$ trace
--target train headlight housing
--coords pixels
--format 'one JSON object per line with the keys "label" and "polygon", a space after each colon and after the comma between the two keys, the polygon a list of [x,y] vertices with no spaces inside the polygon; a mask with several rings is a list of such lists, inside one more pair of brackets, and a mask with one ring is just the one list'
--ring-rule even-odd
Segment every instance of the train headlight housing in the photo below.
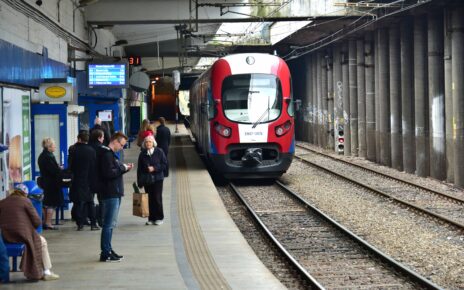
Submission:
{"label": "train headlight housing", "polygon": [[292,123],[288,120],[283,124],[276,127],[275,128],[275,132],[278,137],[282,136],[289,132],[292,126]]}
{"label": "train headlight housing", "polygon": [[229,138],[231,136],[231,132],[232,132],[231,128],[225,126],[218,123],[215,123],[214,127],[217,133],[224,137]]}

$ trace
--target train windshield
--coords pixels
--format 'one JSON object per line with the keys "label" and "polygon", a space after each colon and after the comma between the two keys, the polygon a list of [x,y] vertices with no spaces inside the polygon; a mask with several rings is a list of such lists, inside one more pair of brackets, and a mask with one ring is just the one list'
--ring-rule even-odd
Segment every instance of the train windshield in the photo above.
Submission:
{"label": "train windshield", "polygon": [[222,102],[225,115],[229,120],[236,122],[254,124],[265,123],[277,119],[280,115],[282,108],[282,91],[280,81],[275,75],[263,74],[242,74],[227,77],[223,82],[222,91]]}

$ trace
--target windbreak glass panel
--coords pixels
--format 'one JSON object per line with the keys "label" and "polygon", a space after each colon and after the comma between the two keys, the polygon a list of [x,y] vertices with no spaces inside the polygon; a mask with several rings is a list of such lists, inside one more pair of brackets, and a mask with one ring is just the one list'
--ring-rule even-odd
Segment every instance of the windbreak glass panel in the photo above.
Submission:
{"label": "windbreak glass panel", "polygon": [[282,91],[280,82],[274,75],[262,74],[241,74],[227,77],[223,82],[222,91],[222,102],[225,115],[229,120],[242,123],[263,123],[277,119],[280,115],[282,107]]}

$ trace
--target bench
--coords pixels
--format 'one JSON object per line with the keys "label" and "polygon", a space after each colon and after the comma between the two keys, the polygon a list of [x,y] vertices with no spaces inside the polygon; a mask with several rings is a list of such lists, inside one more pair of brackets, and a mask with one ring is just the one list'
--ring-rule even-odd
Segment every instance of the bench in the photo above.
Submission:
{"label": "bench", "polygon": [[131,142],[135,141],[137,138],[137,136],[133,135],[131,136],[129,136],[128,141],[125,147],[127,148],[131,148]]}
{"label": "bench", "polygon": [[[18,271],[17,270],[17,258],[20,256],[22,256],[25,248],[25,244],[21,243],[8,243],[6,242],[4,243],[6,248],[8,257],[12,257],[12,267],[11,271],[14,272]],[[10,281],[5,281],[8,282]]]}

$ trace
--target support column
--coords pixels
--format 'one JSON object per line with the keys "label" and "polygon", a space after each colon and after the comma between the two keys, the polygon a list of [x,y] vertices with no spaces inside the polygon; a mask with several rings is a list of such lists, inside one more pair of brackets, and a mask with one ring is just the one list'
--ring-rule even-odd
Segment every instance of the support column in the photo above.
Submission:
{"label": "support column", "polygon": [[445,135],[445,113],[444,90],[444,69],[443,54],[444,46],[443,23],[443,16],[442,11],[439,13],[432,13],[428,15],[428,61],[429,95],[430,137],[430,175],[434,178],[441,180],[446,179],[446,163],[445,150],[446,146]]}
{"label": "support column", "polygon": [[380,164],[387,166],[391,166],[391,151],[390,147],[391,143],[390,139],[390,103],[389,80],[389,53],[388,32],[388,28],[381,28],[378,30],[379,38],[379,102],[380,124]]}
{"label": "support column", "polygon": [[415,106],[415,126],[416,148],[416,174],[423,177],[429,176],[429,148],[428,144],[429,129],[428,108],[427,75],[428,68],[427,63],[427,27],[426,18],[423,14],[415,17],[414,24],[414,74]]}
{"label": "support column", "polygon": [[365,58],[364,43],[364,39],[360,39],[356,41],[357,51],[357,81],[358,113],[358,134],[359,156],[365,158],[366,158],[367,154],[366,145],[366,103],[365,80]]}
{"label": "support column", "polygon": [[451,49],[451,21],[452,9],[448,7],[445,11],[444,24],[445,25],[444,30],[445,33],[444,38],[444,62],[445,78],[444,82],[445,98],[445,113],[446,159],[446,166],[447,172],[446,177],[446,181],[452,183],[454,182],[454,150],[453,127],[453,108],[452,85],[452,72]]}
{"label": "support column", "polygon": [[366,139],[367,159],[371,161],[376,161],[376,136],[375,106],[375,85],[374,81],[375,77],[374,60],[375,55],[374,51],[374,47],[373,32],[367,32],[365,38],[364,46],[365,58],[365,81],[366,103]]}
{"label": "support column", "polygon": [[350,109],[350,119],[351,141],[351,156],[358,156],[359,145],[358,144],[358,107],[357,84],[357,59],[356,44],[356,40],[352,39],[353,40],[349,40],[349,54],[348,65],[349,75]]}
{"label": "support column", "polygon": [[317,58],[315,53],[313,53],[312,56],[311,60],[312,74],[312,89],[313,93],[312,98],[312,130],[312,134],[313,144],[315,145],[319,144],[317,143],[318,137],[317,139],[318,134],[317,113]]}
{"label": "support column", "polygon": [[379,89],[379,29],[375,33],[375,53],[374,55],[375,59],[375,63],[374,68],[375,74],[374,78],[375,84],[375,96],[374,94],[375,100],[375,134],[376,156],[376,163],[380,163],[380,113],[379,106],[380,108]]}
{"label": "support column", "polygon": [[345,141],[344,152],[344,156],[351,156],[351,140],[350,117],[350,106],[349,83],[349,79],[348,56],[348,43],[345,41],[342,45],[342,78],[343,106],[344,128]]}
{"label": "support column", "polygon": [[312,116],[311,112],[312,104],[312,79],[311,60],[311,56],[307,54],[304,58],[305,62],[306,79],[305,84],[305,99],[301,110],[304,110],[303,116],[304,116],[305,125],[304,140],[312,144]]}
{"label": "support column", "polygon": [[414,75],[413,70],[414,64],[413,52],[414,54],[413,45],[413,23],[411,18],[408,17],[403,19],[401,26],[401,87],[402,109],[402,116],[403,156],[403,164],[405,172],[410,173],[415,173],[415,153],[414,130]]}
{"label": "support column", "polygon": [[328,93],[327,76],[327,52],[323,51],[320,58],[321,72],[321,145],[323,148],[327,148],[328,142],[329,129],[328,116],[328,96],[327,91]]}
{"label": "support column", "polygon": [[329,149],[334,149],[334,101],[333,70],[333,66],[332,49],[328,49],[326,57],[327,63],[327,97],[328,103],[327,101],[328,119],[327,117],[328,125],[328,136],[327,140]]}
{"label": "support column", "polygon": [[323,147],[322,141],[323,139],[323,119],[322,100],[323,96],[322,95],[322,67],[321,62],[322,56],[320,52],[316,53],[317,60],[316,64],[317,74],[317,123],[318,137],[317,142],[318,146]]}
{"label": "support column", "polygon": [[392,167],[400,171],[403,171],[402,130],[402,123],[401,116],[402,118],[401,99],[401,81],[400,77],[401,73],[400,54],[400,33],[398,24],[393,24],[389,29],[389,59],[390,77],[389,81],[390,89],[390,110],[391,114],[390,118],[391,132],[391,143]]}
{"label": "support column", "polygon": [[335,152],[339,153],[343,153],[344,147],[344,143],[339,143],[339,137],[344,138],[344,132],[343,109],[343,95],[342,86],[343,88],[342,79],[341,54],[341,48],[339,44],[334,46],[333,55],[333,70],[334,104],[334,128],[335,148]]}
{"label": "support column", "polygon": [[464,19],[462,16],[464,12],[464,8],[462,6],[452,10],[452,23],[451,46],[452,55],[451,59],[452,65],[452,85],[453,107],[454,107],[453,116],[455,121],[454,128],[455,145],[454,152],[455,157],[454,162],[454,168],[455,184],[460,187],[464,187],[464,64]]}

